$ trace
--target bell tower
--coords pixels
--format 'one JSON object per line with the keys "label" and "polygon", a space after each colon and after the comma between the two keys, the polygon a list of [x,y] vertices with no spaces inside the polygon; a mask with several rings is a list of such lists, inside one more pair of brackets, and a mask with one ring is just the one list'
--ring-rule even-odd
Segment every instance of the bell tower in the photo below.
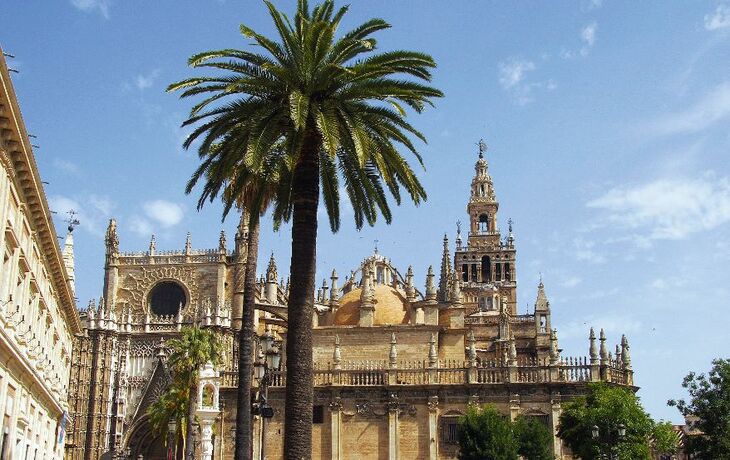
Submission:
{"label": "bell tower", "polygon": [[467,208],[470,222],[466,245],[463,245],[460,224],[457,230],[457,245],[454,261],[454,270],[459,276],[462,286],[467,314],[477,313],[498,315],[503,308],[510,315],[516,315],[516,285],[514,237],[512,233],[512,222],[509,220],[509,234],[503,239],[497,224],[497,218],[499,206],[485,156],[487,145],[481,139],[478,144],[478,158],[475,165],[475,174],[471,182],[471,190]]}

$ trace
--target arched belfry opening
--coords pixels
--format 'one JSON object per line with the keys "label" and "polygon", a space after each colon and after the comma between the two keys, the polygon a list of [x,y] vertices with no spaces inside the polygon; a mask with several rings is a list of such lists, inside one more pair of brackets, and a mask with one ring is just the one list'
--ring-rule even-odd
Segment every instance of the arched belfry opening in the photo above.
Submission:
{"label": "arched belfry opening", "polygon": [[491,260],[489,256],[483,256],[481,259],[481,264],[482,282],[491,282],[492,278],[491,271]]}
{"label": "arched belfry opening", "polygon": [[480,216],[479,214],[478,228],[478,232],[481,233],[485,233],[489,232],[489,216],[486,214],[481,214]]}

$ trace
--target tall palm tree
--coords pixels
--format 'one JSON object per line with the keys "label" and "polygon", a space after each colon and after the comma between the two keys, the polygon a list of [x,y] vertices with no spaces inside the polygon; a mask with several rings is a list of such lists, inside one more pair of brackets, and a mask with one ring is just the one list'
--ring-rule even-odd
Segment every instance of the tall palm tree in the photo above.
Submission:
{"label": "tall palm tree", "polygon": [[220,362],[222,348],[213,330],[194,327],[183,329],[180,337],[167,341],[170,352],[168,359],[168,365],[173,374],[173,380],[172,389],[179,391],[187,390],[187,405],[185,429],[186,440],[185,445],[185,459],[192,460],[194,445],[192,441],[197,392],[199,381],[198,370],[209,361],[215,365]]}
{"label": "tall palm tree", "polygon": [[173,445],[167,447],[173,450],[181,437],[183,440],[183,451],[186,445],[185,440],[187,432],[187,415],[189,407],[189,389],[186,384],[181,384],[178,382],[173,382],[173,384],[155,401],[149,406],[146,412],[151,426],[155,433],[156,433],[164,438],[168,431],[169,422],[174,421],[176,428],[172,441]]}
{"label": "tall palm tree", "polygon": [[[215,153],[205,168],[199,168],[191,178],[186,188],[186,193],[191,193],[198,181],[204,176],[206,185],[198,201],[197,208],[201,209],[207,200],[213,201],[220,190],[225,206],[235,203],[242,213],[242,222],[246,222],[249,228],[245,266],[242,321],[242,326],[239,336],[238,376],[237,401],[235,459],[240,460],[250,459],[252,455],[252,424],[250,399],[253,373],[255,297],[257,289],[256,277],[260,227],[259,219],[276,195],[278,184],[287,178],[289,173],[282,163],[267,162],[253,166],[239,164],[234,167],[227,161],[238,159],[241,148],[245,149],[245,144],[241,145],[235,128],[210,148]],[[236,184],[242,184],[242,188],[235,188]]]}
{"label": "tall palm tree", "polygon": [[[306,0],[300,0],[293,20],[277,10],[272,2],[265,2],[278,34],[277,40],[270,39],[241,24],[241,33],[261,48],[263,53],[232,49],[205,52],[190,57],[190,66],[216,69],[214,75],[187,79],[168,86],[169,91],[182,90],[181,97],[203,95],[207,97],[195,105],[185,125],[197,125],[184,144],[187,149],[196,142],[202,162],[196,174],[198,178],[215,163],[233,170],[240,166],[273,167],[280,164],[290,174],[277,185],[273,215],[275,223],[291,219],[293,223],[286,360],[285,458],[298,460],[311,457],[312,383],[312,332],[319,197],[321,192],[333,232],[340,228],[340,179],[353,207],[356,227],[374,223],[380,213],[389,224],[392,216],[384,188],[400,203],[402,186],[416,205],[426,198],[425,190],[396,146],[407,149],[423,164],[410,136],[426,141],[423,135],[405,120],[406,106],[419,113],[442,92],[417,80],[430,81],[434,60],[428,55],[410,50],[375,53],[376,41],[371,35],[391,26],[381,19],[372,19],[335,39],[347,7],[336,10],[333,1],[327,0],[310,10]],[[207,182],[203,193],[214,197],[223,186],[244,191],[248,179],[243,175],[218,174],[219,182]],[[240,148],[235,152],[222,153],[211,147],[234,131]],[[227,200],[224,216],[235,202],[235,192]]]}

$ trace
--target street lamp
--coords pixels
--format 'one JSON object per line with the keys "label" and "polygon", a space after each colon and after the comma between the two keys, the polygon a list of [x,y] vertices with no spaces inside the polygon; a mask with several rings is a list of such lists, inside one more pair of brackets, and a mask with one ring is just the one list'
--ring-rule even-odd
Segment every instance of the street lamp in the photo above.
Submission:
{"label": "street lamp", "polygon": [[168,432],[170,440],[168,446],[168,458],[173,459],[177,459],[177,440],[176,436],[177,432],[177,421],[173,418],[168,421]]}
{"label": "street lamp", "polygon": [[269,328],[260,338],[260,351],[254,363],[254,378],[259,381],[259,389],[257,401],[254,404],[252,413],[261,416],[262,435],[261,446],[261,459],[265,459],[265,438],[266,419],[273,417],[274,411],[267,401],[268,395],[268,387],[272,382],[272,371],[278,370],[281,362],[280,346],[275,343],[274,335]]}
{"label": "street lamp", "polygon": [[618,454],[616,451],[619,443],[625,438],[626,432],[625,424],[620,423],[616,430],[609,428],[606,433],[605,440],[609,447],[609,453],[608,455],[600,453],[600,447],[597,442],[600,438],[600,431],[598,425],[593,425],[591,428],[591,435],[593,440],[596,441],[596,449],[599,450],[599,457],[603,458],[607,458],[611,460],[618,460]]}

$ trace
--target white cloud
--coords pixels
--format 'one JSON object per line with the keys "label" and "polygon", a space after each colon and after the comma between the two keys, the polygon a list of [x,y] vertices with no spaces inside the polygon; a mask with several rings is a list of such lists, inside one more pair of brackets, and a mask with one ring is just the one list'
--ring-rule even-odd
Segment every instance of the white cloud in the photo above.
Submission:
{"label": "white cloud", "polygon": [[79,228],[86,231],[95,236],[99,237],[103,236],[106,227],[106,223],[111,216],[115,204],[107,197],[90,194],[81,198],[74,198],[58,195],[49,197],[49,205],[59,219],[64,220],[68,217],[68,212],[71,210],[75,211],[77,217],[80,222]]}
{"label": "white cloud", "polygon": [[730,5],[720,4],[712,14],[708,14],[704,16],[704,25],[707,30],[717,30],[721,29],[730,28]]}
{"label": "white cloud", "polygon": [[692,107],[684,111],[668,115],[660,118],[648,124],[648,130],[657,135],[670,135],[675,134],[699,132],[724,119],[730,116],[730,80],[715,87]]}
{"label": "white cloud", "polygon": [[571,288],[576,286],[582,282],[582,279],[578,277],[573,276],[568,278],[561,283],[562,286],[567,288]]}
{"label": "white cloud", "polygon": [[603,3],[603,0],[583,0],[581,3],[581,10],[585,11],[589,11],[601,8]]}
{"label": "white cloud", "polygon": [[599,253],[594,250],[595,242],[586,240],[582,238],[575,238],[573,242],[574,246],[573,254],[578,261],[588,262],[594,264],[602,264],[606,262],[605,256]]}
{"label": "white cloud", "polygon": [[592,22],[581,29],[581,39],[584,43],[584,45],[580,51],[581,56],[587,56],[590,52],[594,45],[596,40],[597,22]]}
{"label": "white cloud", "polygon": [[499,82],[504,89],[510,89],[520,84],[525,79],[526,73],[535,70],[535,64],[531,61],[512,58],[507,61],[498,63],[499,75]]}
{"label": "white cloud", "polygon": [[151,87],[154,83],[157,78],[159,77],[160,73],[159,68],[146,75],[141,74],[136,76],[134,82],[137,88],[141,91]]}
{"label": "white cloud", "polygon": [[71,4],[78,9],[82,11],[88,12],[98,10],[101,15],[106,19],[110,18],[109,17],[109,8],[112,0],[71,0]]}
{"label": "white cloud", "polygon": [[711,229],[730,222],[730,178],[707,173],[701,177],[693,179],[683,178],[666,178],[631,187],[620,187],[610,190],[600,197],[587,203],[588,207],[604,211],[600,220],[603,224],[640,232],[643,238],[654,239],[682,239],[694,233]]}
{"label": "white cloud", "polygon": [[61,158],[55,158],[53,162],[54,167],[59,170],[65,173],[73,175],[77,175],[80,171],[78,165],[72,162],[60,159]]}
{"label": "white cloud", "polygon": [[534,100],[533,92],[540,89],[548,91],[554,90],[557,86],[556,82],[553,79],[541,82],[529,82],[527,78],[528,74],[536,69],[535,63],[529,60],[519,59],[513,57],[498,64],[498,80],[503,89],[511,94],[515,102],[520,105],[525,105]]}
{"label": "white cloud", "polygon": [[151,223],[146,219],[137,215],[133,215],[129,220],[129,227],[132,231],[140,236],[145,237],[149,237],[153,232],[153,227]]}
{"label": "white cloud", "polygon": [[171,227],[179,223],[182,219],[184,214],[182,206],[172,202],[164,200],[153,200],[143,204],[143,209],[147,217],[165,227]]}

